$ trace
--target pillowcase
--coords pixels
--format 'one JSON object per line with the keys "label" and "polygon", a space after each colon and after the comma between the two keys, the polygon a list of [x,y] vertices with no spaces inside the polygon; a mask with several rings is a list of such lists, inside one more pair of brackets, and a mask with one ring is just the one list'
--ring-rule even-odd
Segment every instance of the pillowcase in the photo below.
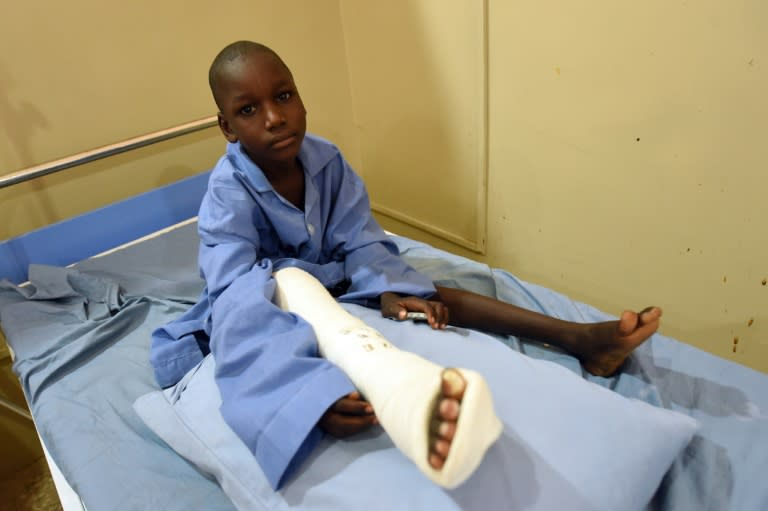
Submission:
{"label": "pillowcase", "polygon": [[647,505],[667,470],[698,429],[697,422],[688,416],[624,397],[589,381],[554,363],[524,356],[483,333],[454,328],[436,332],[424,324],[402,323],[383,319],[378,311],[347,304],[347,308],[401,348],[411,350],[442,365],[470,368],[484,375],[493,394],[496,410],[505,427],[501,437],[489,450],[474,476],[454,490],[445,490],[431,483],[392,443],[380,427],[345,440],[326,439],[278,492],[273,492],[252,454],[222,419],[219,409],[221,398],[214,380],[215,361],[209,356],[174,387],[142,396],[133,406],[144,422],[179,454],[217,480],[238,509],[292,509],[335,510],[365,506],[372,509],[418,509],[641,510]]}

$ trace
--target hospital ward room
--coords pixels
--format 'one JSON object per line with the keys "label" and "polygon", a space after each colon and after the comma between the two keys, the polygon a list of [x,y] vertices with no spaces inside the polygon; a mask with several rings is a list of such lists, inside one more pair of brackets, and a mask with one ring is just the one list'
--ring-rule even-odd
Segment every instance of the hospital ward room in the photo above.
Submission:
{"label": "hospital ward room", "polygon": [[768,31],[768,3],[759,0],[713,1],[306,0],[207,2],[54,2],[7,2],[0,21],[0,224],[0,511],[265,510],[768,511],[768,178]]}

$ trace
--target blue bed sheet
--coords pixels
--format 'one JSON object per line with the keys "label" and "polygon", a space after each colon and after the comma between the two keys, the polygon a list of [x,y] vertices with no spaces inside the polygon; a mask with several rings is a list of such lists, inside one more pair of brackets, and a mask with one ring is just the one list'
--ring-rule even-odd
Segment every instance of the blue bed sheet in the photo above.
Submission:
{"label": "blue bed sheet", "polygon": [[[181,458],[148,429],[131,408],[136,398],[157,388],[147,359],[150,332],[194,303],[203,285],[197,275],[195,225],[190,225],[105,257],[84,261],[75,273],[48,267],[34,267],[30,277],[41,283],[30,297],[8,284],[0,287],[0,322],[16,355],[15,366],[43,439],[63,473],[89,509],[196,509],[229,510],[233,507],[216,483]],[[662,510],[768,510],[768,489],[762,481],[768,467],[768,376],[711,355],[659,334],[639,348],[620,374],[614,378],[583,377],[624,395],[688,414],[698,420],[702,428],[665,477],[649,508]],[[459,286],[571,321],[601,321],[611,316],[542,287],[521,281],[509,273],[403,238],[396,239],[408,262],[442,284]],[[499,341],[532,357],[552,360],[582,375],[578,361],[566,354],[523,339],[498,337]]]}

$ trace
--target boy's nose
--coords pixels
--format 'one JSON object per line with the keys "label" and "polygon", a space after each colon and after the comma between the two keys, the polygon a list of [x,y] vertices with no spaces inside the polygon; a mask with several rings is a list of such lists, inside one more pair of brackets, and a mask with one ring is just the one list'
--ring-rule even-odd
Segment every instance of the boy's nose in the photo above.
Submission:
{"label": "boy's nose", "polygon": [[266,107],[265,116],[265,120],[266,128],[269,130],[273,129],[285,123],[285,118],[281,109],[276,105],[271,105]]}

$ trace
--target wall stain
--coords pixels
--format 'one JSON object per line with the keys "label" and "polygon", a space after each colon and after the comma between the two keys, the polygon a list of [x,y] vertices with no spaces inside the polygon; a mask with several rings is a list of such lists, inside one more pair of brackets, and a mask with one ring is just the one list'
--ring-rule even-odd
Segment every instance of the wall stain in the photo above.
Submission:
{"label": "wall stain", "polygon": [[732,351],[735,353],[737,351],[737,347],[739,340],[740,339],[736,336],[734,336],[733,341],[733,346]]}
{"label": "wall stain", "polygon": [[752,318],[750,318],[747,323],[747,326],[750,327],[751,327],[754,322],[754,319]]}

